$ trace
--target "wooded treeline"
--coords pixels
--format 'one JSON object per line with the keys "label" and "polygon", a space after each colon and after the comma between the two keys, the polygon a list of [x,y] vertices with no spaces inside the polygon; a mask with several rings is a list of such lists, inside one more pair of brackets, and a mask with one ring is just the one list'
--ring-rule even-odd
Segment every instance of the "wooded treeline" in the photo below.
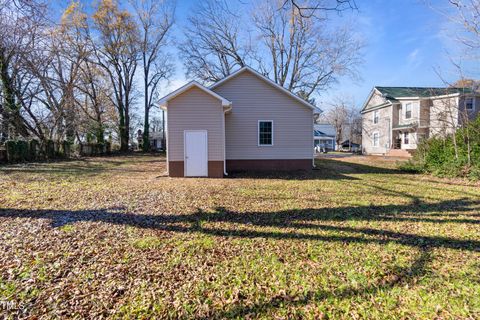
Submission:
{"label": "wooded treeline", "polygon": [[[138,123],[131,122],[134,118],[143,120],[143,140],[148,142],[152,108],[174,73],[175,57],[179,56],[188,76],[207,83],[219,80],[245,65],[250,65],[289,90],[310,101],[343,76],[356,77],[362,43],[347,24],[331,26],[328,11],[336,12],[356,7],[354,2],[343,0],[314,2],[308,6],[299,1],[269,0],[249,3],[237,2],[232,9],[230,1],[208,0],[197,4],[189,16],[187,26],[174,26],[176,5],[174,0],[101,0],[90,3],[73,1],[60,13],[45,0],[0,0],[0,89],[1,141],[16,139],[36,139],[40,141],[94,142],[103,143],[108,139],[119,145],[120,150],[127,151]],[[181,35],[178,40],[172,37],[175,27]],[[149,144],[144,142],[144,148],[148,151]]]}

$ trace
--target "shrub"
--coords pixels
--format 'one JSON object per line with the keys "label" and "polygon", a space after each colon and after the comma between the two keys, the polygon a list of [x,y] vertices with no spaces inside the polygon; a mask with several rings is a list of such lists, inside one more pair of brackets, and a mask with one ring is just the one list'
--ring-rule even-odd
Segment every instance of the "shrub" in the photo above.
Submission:
{"label": "shrub", "polygon": [[[433,137],[422,142],[419,146],[415,155],[413,162],[416,166],[422,167],[426,171],[439,176],[456,177],[467,177],[471,179],[478,179],[480,176],[480,118],[478,118],[461,129],[457,130],[455,138],[453,135],[444,138],[440,137]],[[457,147],[457,152],[455,152],[455,142]]]}
{"label": "shrub", "polygon": [[420,173],[425,172],[425,169],[422,163],[414,161],[408,160],[410,161],[400,163],[398,166],[399,169],[404,172],[411,173]]}
{"label": "shrub", "polygon": [[18,154],[16,150],[16,141],[12,140],[9,140],[5,142],[5,143],[7,155],[7,161],[9,162],[13,162],[18,161]]}
{"label": "shrub", "polygon": [[69,158],[71,153],[71,143],[67,141],[63,141],[62,144],[62,154],[64,158]]}
{"label": "shrub", "polygon": [[107,141],[105,143],[105,150],[106,154],[111,154],[112,150],[112,147],[111,142]]}
{"label": "shrub", "polygon": [[20,140],[21,141],[10,140],[6,142],[7,159],[9,162],[26,161],[29,159],[29,146],[28,142]]}
{"label": "shrub", "polygon": [[55,146],[54,141],[50,140],[47,140],[46,143],[45,149],[46,157],[49,159],[54,159],[55,157]]}
{"label": "shrub", "polygon": [[38,140],[33,139],[33,140],[30,141],[29,152],[29,160],[31,161],[38,160],[40,157],[40,145]]}
{"label": "shrub", "polygon": [[29,160],[29,145],[27,141],[20,140],[16,142],[16,152],[18,153],[18,157],[19,161],[25,161]]}
{"label": "shrub", "polygon": [[96,147],[95,154],[98,155],[103,155],[105,152],[104,148],[104,144],[102,143],[98,143],[94,146]]}

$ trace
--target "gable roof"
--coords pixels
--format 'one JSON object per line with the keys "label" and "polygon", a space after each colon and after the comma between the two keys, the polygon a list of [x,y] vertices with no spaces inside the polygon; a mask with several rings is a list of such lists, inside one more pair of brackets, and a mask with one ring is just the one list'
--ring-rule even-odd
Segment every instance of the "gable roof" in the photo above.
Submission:
{"label": "gable roof", "polygon": [[[370,93],[362,109],[361,113],[368,111],[385,107],[399,102],[400,99],[406,99],[410,98],[415,99],[439,97],[455,94],[463,94],[472,92],[471,88],[443,87],[395,87],[375,86]],[[385,100],[383,103],[369,107],[368,104],[375,92],[379,93]]]}
{"label": "gable roof", "polygon": [[317,137],[329,137],[333,138],[336,136],[334,135],[328,134],[322,131],[318,130],[314,130],[314,136]]}
{"label": "gable roof", "polygon": [[169,101],[180,95],[185,92],[194,87],[196,87],[201,90],[217,99],[221,101],[223,107],[227,107],[231,106],[232,102],[231,102],[208,88],[202,85],[196,81],[192,81],[172,92],[164,97],[160,99],[159,104],[161,108],[166,108]]}
{"label": "gable roof", "polygon": [[336,135],[336,131],[334,127],[330,124],[326,123],[315,123],[314,126],[314,130],[318,131],[326,135],[330,136],[334,136]]}
{"label": "gable roof", "polygon": [[291,97],[314,111],[314,113],[320,113],[323,111],[301,98],[290,91],[279,85],[267,77],[261,74],[255,70],[247,66],[245,66],[233,73],[215,83],[208,88],[210,89],[214,89],[224,83],[241,74],[245,72],[249,72],[254,75],[258,78],[266,82],[275,88]]}

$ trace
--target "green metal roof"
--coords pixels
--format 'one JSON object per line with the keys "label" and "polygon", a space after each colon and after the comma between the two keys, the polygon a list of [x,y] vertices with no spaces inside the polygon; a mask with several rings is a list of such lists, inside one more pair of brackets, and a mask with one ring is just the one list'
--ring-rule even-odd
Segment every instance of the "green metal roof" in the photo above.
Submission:
{"label": "green metal roof", "polygon": [[468,88],[460,88],[448,87],[444,88],[436,87],[390,87],[376,86],[375,88],[379,91],[388,99],[392,99],[406,97],[427,97],[444,95],[458,93],[468,93],[472,90]]}
{"label": "green metal roof", "polygon": [[392,103],[399,103],[398,99],[405,98],[425,98],[437,96],[460,93],[461,94],[467,94],[475,92],[470,88],[446,87],[395,87],[375,86],[374,89],[378,90],[382,96],[387,100],[380,104],[372,106],[367,106],[368,100],[366,102],[362,110],[362,113],[375,109],[380,108],[386,107]]}

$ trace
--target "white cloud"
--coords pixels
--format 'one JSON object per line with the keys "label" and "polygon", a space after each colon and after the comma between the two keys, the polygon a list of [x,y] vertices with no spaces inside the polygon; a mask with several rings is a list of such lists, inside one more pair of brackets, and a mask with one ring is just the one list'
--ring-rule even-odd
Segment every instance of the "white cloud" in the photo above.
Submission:
{"label": "white cloud", "polygon": [[415,49],[411,52],[410,53],[408,56],[408,61],[411,63],[415,62],[417,59],[418,58],[419,50],[417,47],[416,49]]}
{"label": "white cloud", "polygon": [[420,53],[421,53],[419,48],[416,48],[408,54],[407,59],[407,60],[409,67],[414,69],[422,65],[422,59]]}

